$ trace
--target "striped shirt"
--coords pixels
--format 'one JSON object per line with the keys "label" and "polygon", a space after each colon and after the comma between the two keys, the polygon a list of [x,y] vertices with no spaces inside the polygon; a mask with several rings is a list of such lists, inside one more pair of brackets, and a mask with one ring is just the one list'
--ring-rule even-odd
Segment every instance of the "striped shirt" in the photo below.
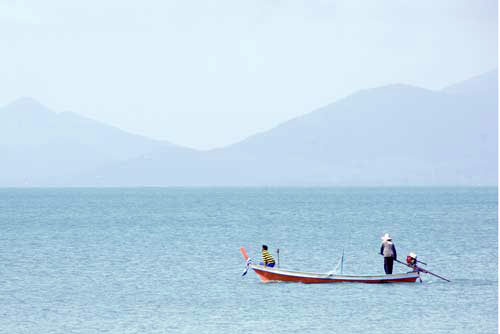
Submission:
{"label": "striped shirt", "polygon": [[270,264],[274,264],[275,262],[275,261],[271,255],[267,250],[263,250],[262,253],[263,260],[265,265]]}

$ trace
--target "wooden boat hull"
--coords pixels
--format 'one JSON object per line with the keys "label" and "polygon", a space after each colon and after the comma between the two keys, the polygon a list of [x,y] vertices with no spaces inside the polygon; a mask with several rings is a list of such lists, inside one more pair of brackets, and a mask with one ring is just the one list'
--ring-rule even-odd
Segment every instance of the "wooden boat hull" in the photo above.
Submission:
{"label": "wooden boat hull", "polygon": [[411,283],[416,281],[419,277],[419,272],[412,272],[399,274],[375,276],[364,276],[342,275],[332,275],[315,273],[297,272],[285,270],[268,268],[263,266],[251,265],[250,266],[258,276],[262,282],[266,283],[273,282],[292,282],[308,284],[339,283],[345,282],[348,283],[367,283],[371,284],[390,283]]}
{"label": "wooden boat hull", "polygon": [[[309,284],[340,283],[367,283],[371,284],[392,283],[414,283],[419,277],[419,272],[411,272],[398,274],[374,276],[335,275],[331,275],[323,273],[313,273],[293,271],[267,267],[261,265],[249,264],[249,268],[253,269],[263,283],[276,282],[291,282]],[[241,251],[246,260],[248,260],[248,256],[244,248],[242,246]]]}

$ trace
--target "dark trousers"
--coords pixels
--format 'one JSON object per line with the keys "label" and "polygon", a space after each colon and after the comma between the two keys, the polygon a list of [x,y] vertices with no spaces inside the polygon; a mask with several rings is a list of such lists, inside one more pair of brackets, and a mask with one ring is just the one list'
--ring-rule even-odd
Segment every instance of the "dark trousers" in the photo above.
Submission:
{"label": "dark trousers", "polygon": [[392,257],[384,257],[384,269],[386,274],[392,274],[393,268],[393,262],[394,262]]}

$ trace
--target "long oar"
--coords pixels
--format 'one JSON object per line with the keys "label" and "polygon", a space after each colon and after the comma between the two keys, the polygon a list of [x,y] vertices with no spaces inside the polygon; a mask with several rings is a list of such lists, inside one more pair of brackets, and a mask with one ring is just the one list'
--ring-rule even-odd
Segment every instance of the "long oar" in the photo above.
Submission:
{"label": "long oar", "polygon": [[[418,271],[432,275],[448,282],[452,282],[451,281],[443,277],[433,273],[425,269],[418,267],[416,267]],[[395,261],[411,268],[413,268],[413,267],[403,262],[396,259],[394,259]]]}
{"label": "long oar", "polygon": [[417,261],[417,262],[423,264],[423,265],[427,265],[428,264],[422,261],[418,260]]}

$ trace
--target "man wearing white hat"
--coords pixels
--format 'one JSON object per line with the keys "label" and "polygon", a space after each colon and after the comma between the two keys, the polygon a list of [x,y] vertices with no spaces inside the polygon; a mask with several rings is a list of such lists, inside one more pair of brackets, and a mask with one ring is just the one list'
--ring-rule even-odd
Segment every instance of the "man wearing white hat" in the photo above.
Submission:
{"label": "man wearing white hat", "polygon": [[384,256],[384,269],[386,274],[392,274],[393,269],[393,265],[394,259],[397,259],[397,254],[396,249],[392,241],[392,239],[388,233],[387,233],[381,238],[382,242],[380,250],[380,254]]}

